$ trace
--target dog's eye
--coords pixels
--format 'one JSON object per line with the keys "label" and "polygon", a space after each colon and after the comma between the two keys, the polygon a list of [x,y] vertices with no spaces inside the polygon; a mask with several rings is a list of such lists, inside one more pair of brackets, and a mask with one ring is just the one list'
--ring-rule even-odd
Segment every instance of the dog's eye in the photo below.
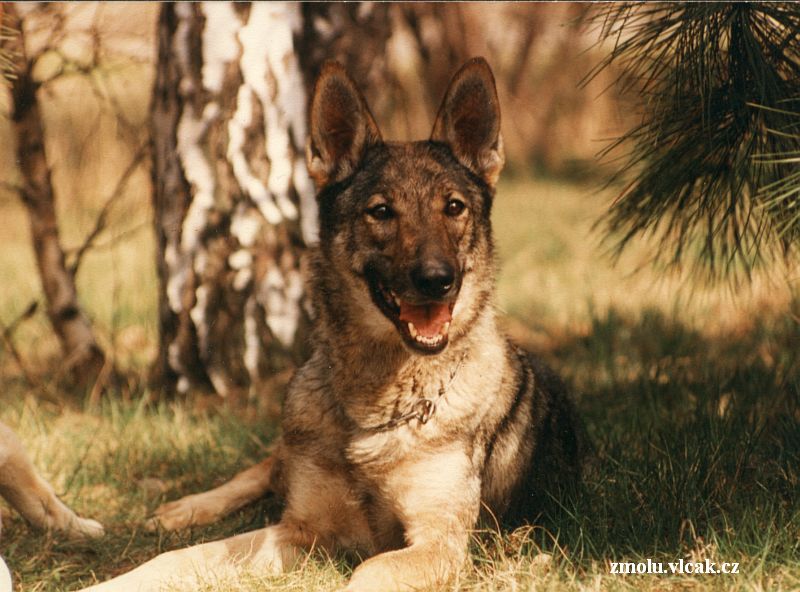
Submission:
{"label": "dog's eye", "polygon": [[455,217],[459,215],[463,212],[466,207],[463,201],[455,198],[450,198],[445,207],[445,214],[451,217]]}
{"label": "dog's eye", "polygon": [[372,207],[367,210],[367,214],[374,219],[379,221],[383,221],[388,220],[394,217],[394,212],[388,204],[383,203]]}

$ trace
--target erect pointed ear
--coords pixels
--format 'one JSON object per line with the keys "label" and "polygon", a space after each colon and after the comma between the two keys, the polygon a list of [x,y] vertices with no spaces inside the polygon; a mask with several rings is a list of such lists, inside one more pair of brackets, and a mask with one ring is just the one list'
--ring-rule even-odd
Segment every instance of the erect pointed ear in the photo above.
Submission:
{"label": "erect pointed ear", "polygon": [[367,147],[382,141],[378,128],[362,95],[341,64],[334,61],[329,61],[324,64],[315,84],[309,113],[310,129],[306,150],[307,167],[319,190],[328,184],[343,180],[355,171]]}
{"label": "erect pointed ear", "polygon": [[493,75],[489,66],[484,58],[478,57],[470,60],[456,73],[452,80],[441,105],[432,131],[431,140],[447,144],[460,162],[490,185],[494,187],[505,162],[505,158],[500,130],[500,109]]}

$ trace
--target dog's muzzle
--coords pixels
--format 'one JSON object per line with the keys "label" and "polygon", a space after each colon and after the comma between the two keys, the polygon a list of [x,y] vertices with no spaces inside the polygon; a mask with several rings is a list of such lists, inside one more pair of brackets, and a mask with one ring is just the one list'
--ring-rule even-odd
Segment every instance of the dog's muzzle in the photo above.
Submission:
{"label": "dog's muzzle", "polygon": [[447,346],[453,310],[460,283],[454,269],[448,263],[434,266],[419,266],[410,272],[411,288],[401,291],[395,291],[374,272],[366,274],[373,301],[378,308],[395,326],[406,344],[415,351],[425,354],[435,354],[440,352]]}

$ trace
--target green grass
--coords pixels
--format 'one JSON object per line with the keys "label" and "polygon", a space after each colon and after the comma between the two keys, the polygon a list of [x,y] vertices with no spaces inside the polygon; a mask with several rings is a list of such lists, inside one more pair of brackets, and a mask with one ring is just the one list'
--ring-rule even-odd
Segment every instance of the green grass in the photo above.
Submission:
{"label": "green grass", "polygon": [[[500,263],[499,304],[510,333],[553,363],[571,385],[596,451],[579,496],[561,501],[541,526],[500,535],[489,531],[475,533],[471,566],[446,590],[794,590],[800,588],[800,380],[800,301],[789,282],[759,278],[743,292],[686,286],[685,280],[648,271],[629,274],[641,261],[634,250],[614,269],[604,257],[590,226],[608,202],[582,186],[515,178],[502,185],[494,215]],[[110,396],[97,410],[42,402],[5,354],[0,362],[0,418],[18,431],[41,470],[72,507],[106,524],[108,535],[100,542],[74,544],[34,531],[4,505],[1,550],[23,591],[65,590],[125,571],[159,552],[259,527],[277,511],[271,499],[252,505],[213,526],[175,534],[144,532],[142,522],[159,503],[217,485],[262,456],[274,433],[275,423],[265,410],[228,407],[212,400],[145,405],[150,394],[135,386],[126,398]],[[80,276],[82,296],[106,343],[114,343],[121,365],[143,373],[156,336],[152,237],[144,230],[88,260]],[[4,259],[0,263],[6,281],[0,289],[0,311],[7,322],[37,292],[23,219],[15,201],[2,202]],[[329,590],[343,585],[351,567],[316,555],[299,570],[273,579],[255,573],[208,589],[227,590]],[[646,561],[667,561],[690,558],[741,563],[739,575],[670,576],[609,574],[609,561]],[[58,353],[41,312],[16,333],[17,346],[45,380]],[[63,221],[79,237],[83,222],[68,216]],[[146,215],[145,199],[140,197],[138,215]]]}

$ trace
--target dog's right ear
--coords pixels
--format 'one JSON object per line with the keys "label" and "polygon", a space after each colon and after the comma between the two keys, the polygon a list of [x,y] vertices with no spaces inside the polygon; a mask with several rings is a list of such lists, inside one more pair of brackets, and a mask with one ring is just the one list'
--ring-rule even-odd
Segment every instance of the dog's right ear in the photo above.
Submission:
{"label": "dog's right ear", "polygon": [[310,131],[306,149],[306,155],[308,170],[319,189],[346,178],[354,172],[368,147],[382,141],[380,132],[361,93],[342,65],[334,61],[329,61],[324,64],[314,87],[310,108]]}

